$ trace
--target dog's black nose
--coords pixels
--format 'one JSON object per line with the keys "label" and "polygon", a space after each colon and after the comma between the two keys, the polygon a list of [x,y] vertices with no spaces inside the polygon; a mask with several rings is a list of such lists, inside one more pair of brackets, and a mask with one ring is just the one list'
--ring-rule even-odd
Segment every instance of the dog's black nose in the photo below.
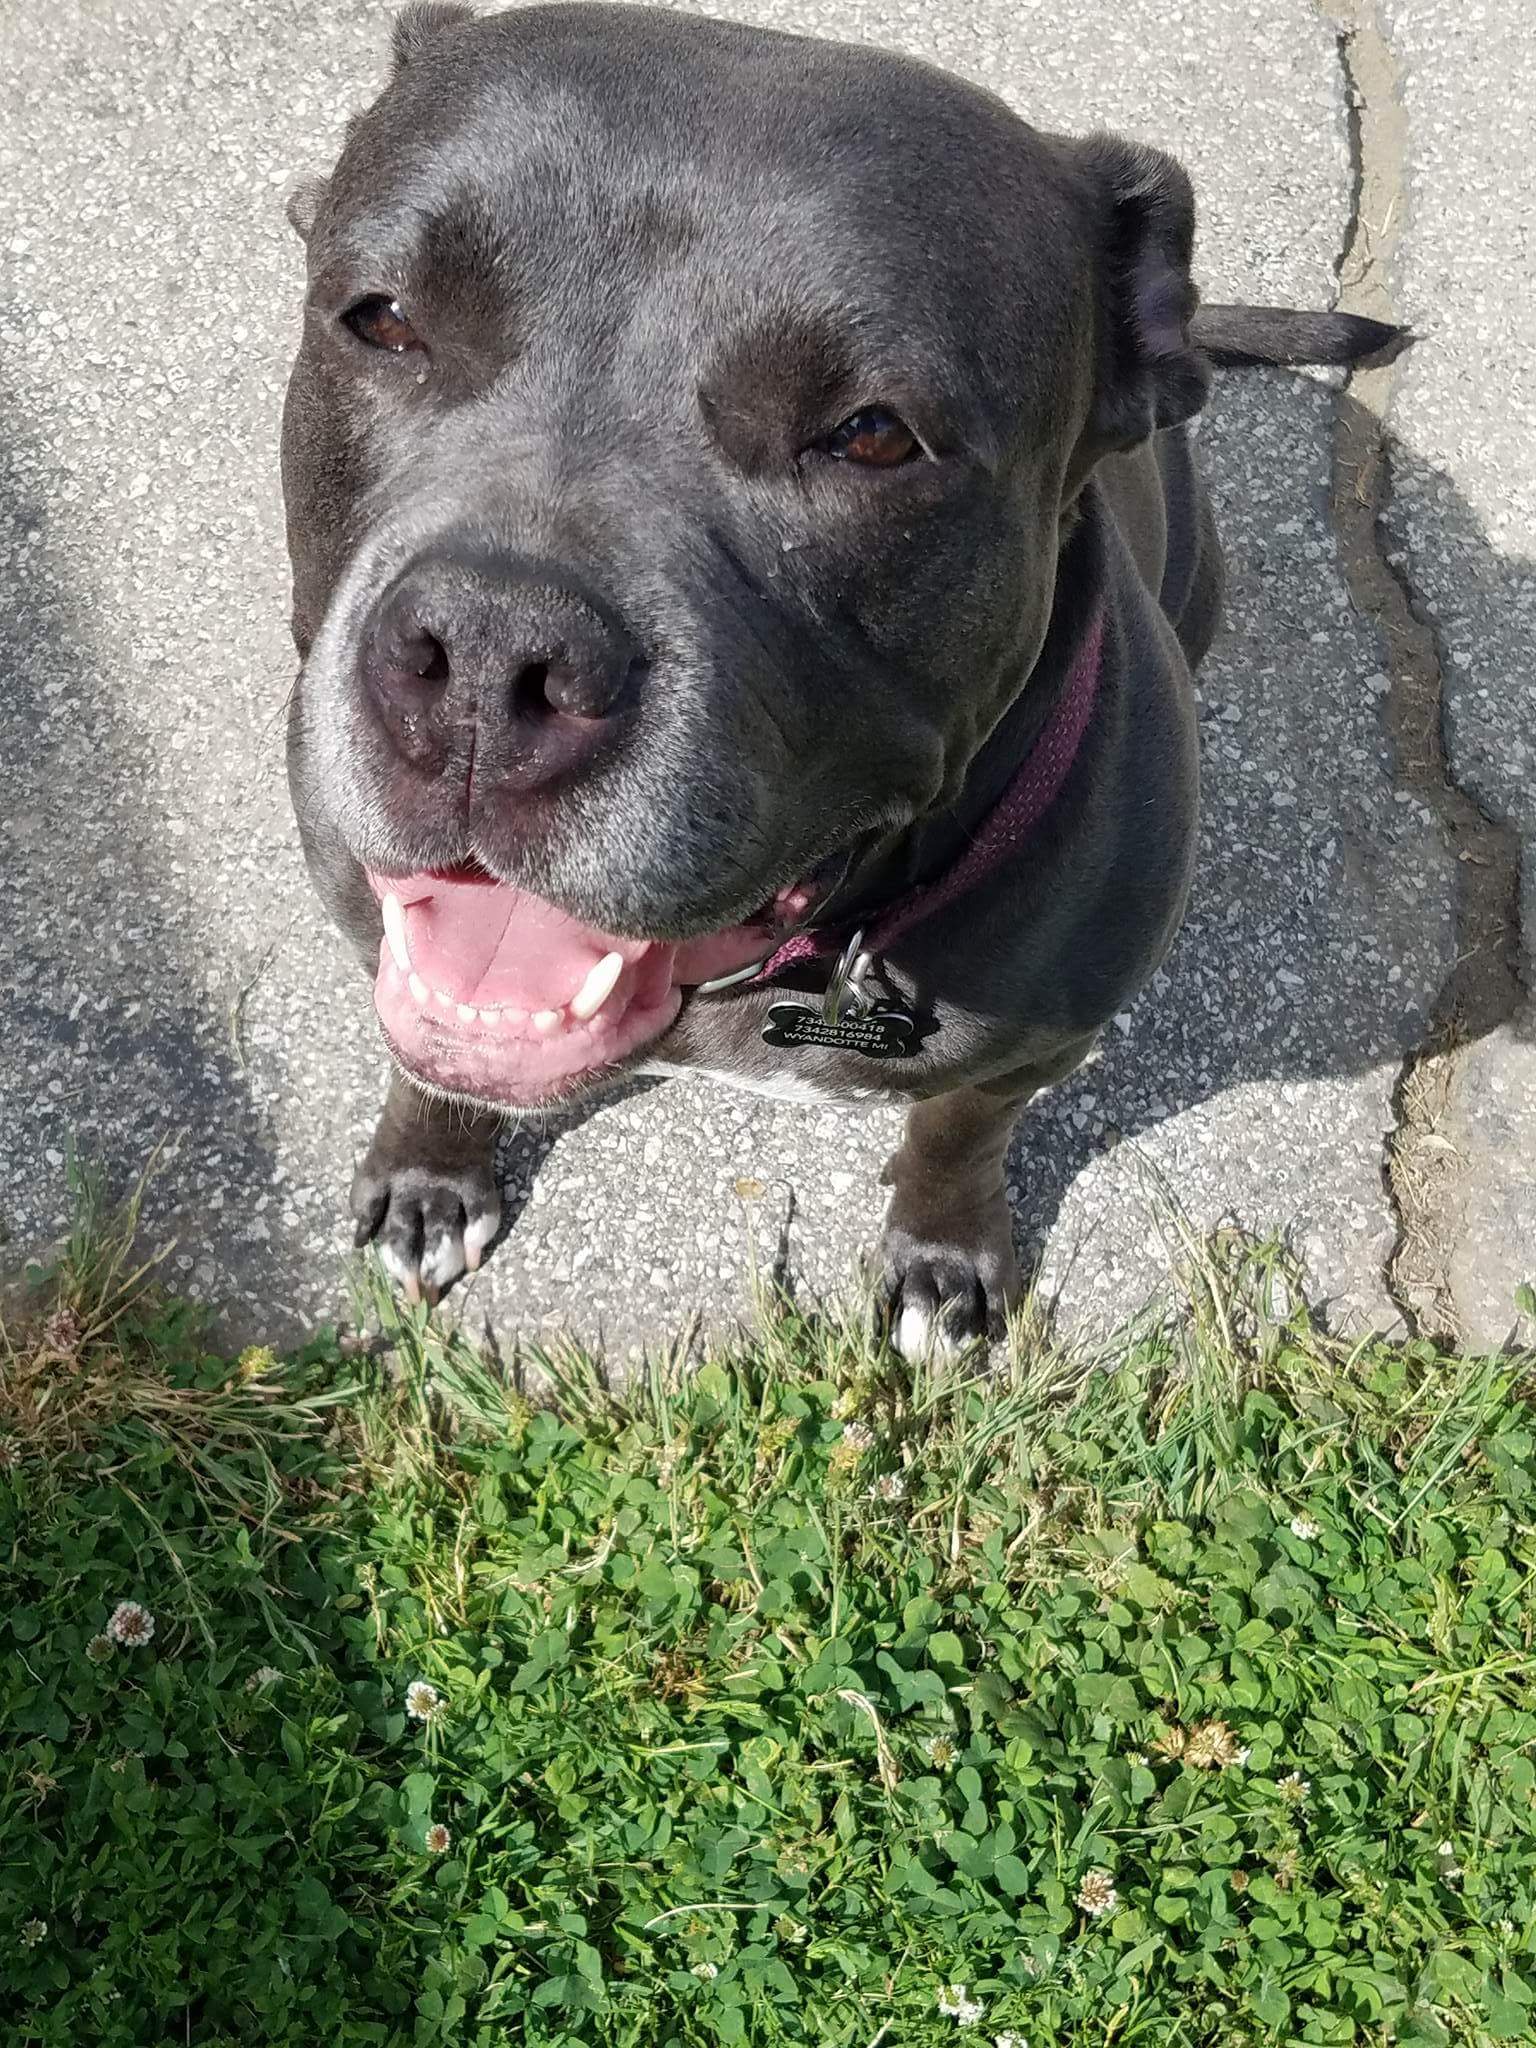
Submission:
{"label": "dog's black nose", "polygon": [[634,700],[645,664],[628,636],[566,578],[511,558],[446,551],[421,556],[397,579],[377,606],[364,637],[360,677],[368,706],[398,755],[427,774],[440,774],[467,748],[455,744],[473,726],[475,783],[522,791],[539,787],[579,769],[612,738]]}

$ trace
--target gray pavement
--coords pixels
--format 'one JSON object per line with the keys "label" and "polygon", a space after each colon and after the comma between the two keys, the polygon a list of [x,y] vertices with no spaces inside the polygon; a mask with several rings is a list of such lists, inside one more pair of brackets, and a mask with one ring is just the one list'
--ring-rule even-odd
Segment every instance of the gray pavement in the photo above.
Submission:
{"label": "gray pavement", "polygon": [[1392,483],[1386,528],[1396,564],[1435,631],[1444,678],[1445,744],[1449,773],[1489,816],[1511,826],[1518,844],[1519,950],[1525,997],[1509,1020],[1478,1037],[1457,1058],[1446,1125],[1463,1167],[1452,1195],[1450,1281],[1464,1334],[1495,1342],[1511,1329],[1510,1275],[1536,1279],[1536,972],[1536,171],[1503,111],[1536,107],[1536,38],[1528,7],[1441,0],[1382,0],[1382,22],[1400,69],[1407,138],[1405,221],[1395,260],[1394,294],[1404,315],[1426,337],[1399,368],[1390,411]]}
{"label": "gray pavement", "polygon": [[[175,1145],[148,1197],[150,1236],[175,1236],[171,1277],[221,1306],[238,1335],[285,1334],[343,1300],[345,1188],[383,1085],[366,990],[308,894],[281,779],[282,706],[292,671],[276,463],[277,418],[303,272],[280,205],[294,175],[323,165],[381,69],[388,14],[354,0],[0,4],[0,732],[6,852],[0,864],[0,1270],[49,1241],[67,1212],[71,1142],[126,1186],[162,1138]],[[1154,1205],[1165,1183],[1198,1227],[1228,1217],[1289,1232],[1341,1320],[1395,1322],[1386,1271],[1397,1228],[1381,1171],[1404,1059],[1424,1040],[1457,946],[1454,867],[1433,806],[1394,782],[1382,718],[1392,679],[1376,623],[1353,607],[1328,514],[1336,397],[1320,379],[1224,379],[1202,434],[1233,568],[1230,623],[1201,678],[1207,787],[1201,871],[1186,931],[1159,984],[1110,1030],[1101,1060],[1037,1109],[1014,1156],[1020,1230],[1068,1319],[1094,1325],[1133,1310],[1166,1270]],[[1428,336],[1395,387],[1393,539],[1447,642],[1455,774],[1531,832],[1535,324],[1514,241],[1532,222],[1531,165],[1498,160],[1496,122],[1471,144],[1482,65],[1517,66],[1520,0],[1474,10],[1394,0],[1386,26],[1402,40],[1415,141],[1400,296]],[[1349,230],[1353,176],[1335,28],[1300,0],[1137,1],[1075,12],[1014,0],[872,6],[841,0],[717,1],[712,11],[903,46],[974,76],[1044,125],[1112,124],[1175,150],[1202,199],[1200,276],[1209,296],[1328,304]],[[740,1307],[753,1269],[780,1261],[805,1297],[845,1290],[879,1222],[874,1174],[897,1129],[894,1116],[794,1109],[674,1083],[512,1138],[506,1156],[512,1228],[460,1305],[502,1343],[567,1327],[622,1351]],[[1532,1231],[1536,1089],[1518,1019],[1463,1057],[1456,1253],[1476,1239],[1467,1322],[1486,1334],[1508,1307]]]}

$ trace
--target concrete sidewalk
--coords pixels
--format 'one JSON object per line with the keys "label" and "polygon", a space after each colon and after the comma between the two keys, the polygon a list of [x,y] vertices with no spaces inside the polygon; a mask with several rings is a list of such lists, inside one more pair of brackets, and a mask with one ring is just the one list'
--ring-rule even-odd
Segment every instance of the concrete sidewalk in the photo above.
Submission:
{"label": "concrete sidewalk", "polygon": [[[1395,306],[1424,337],[1402,363],[1346,394],[1284,374],[1222,379],[1202,436],[1232,566],[1230,622],[1201,678],[1206,784],[1201,872],[1186,929],[1164,976],[1108,1033],[1102,1059],[1036,1110],[1014,1153],[1019,1228],[1069,1319],[1098,1323],[1132,1310],[1165,1270],[1153,1203],[1166,1185],[1199,1227],[1226,1217],[1288,1231],[1339,1317],[1500,1340],[1514,1328],[1513,1289],[1536,1268],[1536,1060],[1529,1003],[1536,902],[1536,172],[1488,107],[1536,104],[1536,58],[1519,0],[1365,0],[1343,25],[1297,0],[1140,1],[1067,11],[1020,0],[716,0],[711,12],[908,47],[983,81],[1043,125],[1112,125],[1172,149],[1192,170],[1202,207],[1199,271],[1207,296],[1327,305]],[[388,12],[353,0],[158,0],[132,13],[78,0],[39,10],[8,0],[0,94],[0,729],[6,856],[0,867],[0,1268],[47,1243],[67,1215],[70,1140],[126,1186],[162,1138],[177,1148],[151,1191],[151,1233],[176,1235],[172,1279],[224,1306],[238,1335],[284,1334],[341,1302],[345,1190],[383,1086],[367,991],[307,889],[282,784],[282,711],[292,668],[276,465],[277,422],[303,274],[281,201],[298,172],[324,166],[382,68]],[[564,1326],[621,1350],[742,1304],[750,1258],[781,1259],[805,1296],[846,1287],[880,1220],[875,1174],[898,1129],[895,1116],[799,1110],[676,1083],[513,1137],[505,1150],[512,1229],[459,1304],[502,1341]]]}

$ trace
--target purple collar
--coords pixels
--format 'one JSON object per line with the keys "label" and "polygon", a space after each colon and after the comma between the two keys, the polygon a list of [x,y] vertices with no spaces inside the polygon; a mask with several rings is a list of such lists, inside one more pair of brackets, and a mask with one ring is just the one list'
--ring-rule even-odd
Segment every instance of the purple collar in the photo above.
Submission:
{"label": "purple collar", "polygon": [[[863,945],[873,955],[883,954],[900,935],[965,895],[1006,860],[1017,854],[1057,798],[1074,763],[1096,701],[1101,671],[1105,625],[1102,607],[1090,621],[1059,700],[1015,776],[977,830],[966,850],[947,872],[885,907],[865,928]],[[752,986],[770,982],[791,968],[842,952],[849,931],[824,927],[797,933],[779,947],[752,978]]]}

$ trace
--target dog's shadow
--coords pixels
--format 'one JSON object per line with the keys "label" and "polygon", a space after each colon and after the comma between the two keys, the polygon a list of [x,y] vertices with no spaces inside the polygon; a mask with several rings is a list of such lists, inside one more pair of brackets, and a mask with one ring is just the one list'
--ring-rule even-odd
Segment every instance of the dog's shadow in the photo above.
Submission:
{"label": "dog's shadow", "polygon": [[[1444,831],[1438,734],[1409,731],[1416,719],[1442,717],[1432,682],[1449,660],[1386,525],[1346,515],[1337,560],[1328,541],[1330,477],[1319,436],[1319,413],[1338,421],[1344,451],[1371,432],[1357,400],[1306,379],[1272,375],[1222,379],[1199,439],[1229,566],[1225,623],[1196,680],[1201,701],[1202,825],[1198,868],[1183,932],[1153,986],[1104,1032],[1099,1058],[1024,1117],[1010,1159],[1017,1226],[1028,1265],[1055,1267],[1051,1235],[1075,1182],[1103,1151],[1244,1088],[1242,1119],[1225,1118],[1216,1169],[1252,1186],[1285,1190],[1293,1215],[1271,1211],[1265,1222],[1282,1227],[1308,1211],[1307,1161],[1327,1172],[1331,1144],[1386,1147],[1390,1128],[1352,1129],[1348,1090],[1297,1088],[1391,1069],[1428,1044],[1476,1039],[1508,1019],[1529,1030],[1519,988],[1517,880],[1511,839],[1493,855],[1501,873],[1476,878],[1477,914]],[[1533,565],[1496,552],[1466,502],[1399,441],[1386,446],[1393,497],[1435,498],[1435,546],[1452,554],[1485,603],[1511,600]],[[1416,637],[1431,686],[1403,684],[1405,641]],[[1190,1148],[1174,1155],[1199,1180],[1199,1114]]]}

